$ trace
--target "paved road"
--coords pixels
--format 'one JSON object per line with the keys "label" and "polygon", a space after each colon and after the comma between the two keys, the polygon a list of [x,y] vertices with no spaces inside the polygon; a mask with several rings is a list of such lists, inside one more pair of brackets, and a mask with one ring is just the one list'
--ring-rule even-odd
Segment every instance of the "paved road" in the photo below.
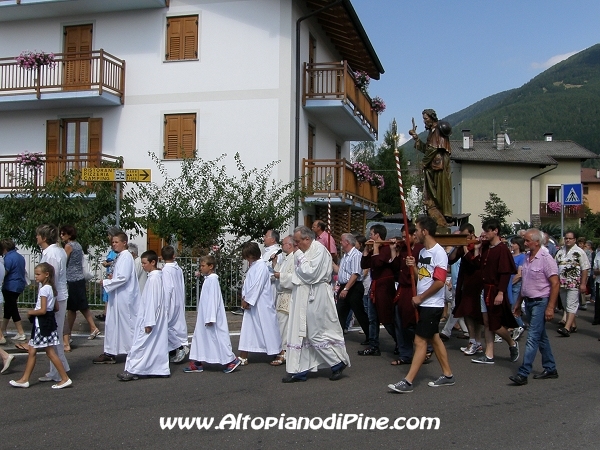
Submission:
{"label": "paved road", "polygon": [[[464,449],[512,447],[597,448],[595,431],[600,417],[600,343],[597,339],[600,327],[590,326],[592,312],[580,312],[579,332],[566,339],[555,334],[556,324],[548,325],[560,376],[557,380],[530,380],[528,386],[516,387],[507,378],[516,372],[518,364],[509,362],[506,343],[496,344],[496,365],[486,366],[473,364],[457,349],[466,342],[453,338],[447,344],[451,364],[457,380],[455,387],[429,388],[426,383],[439,375],[440,369],[436,361],[422,368],[412,394],[388,393],[387,384],[402,379],[408,368],[391,366],[393,344],[382,329],[383,356],[379,357],[358,357],[356,353],[364,336],[354,332],[347,334],[347,347],[353,364],[343,379],[334,383],[328,380],[328,371],[321,371],[304,383],[282,384],[285,368],[268,366],[267,355],[251,355],[251,364],[227,375],[215,367],[200,374],[183,374],[182,366],[172,365],[171,379],[146,379],[126,383],[116,380],[124,365],[91,365],[91,359],[102,351],[103,340],[87,341],[84,336],[75,338],[73,352],[68,355],[74,387],[54,392],[47,383],[35,383],[26,390],[9,387],[8,381],[19,376],[25,365],[25,356],[18,356],[8,374],[0,375],[0,394],[4,411],[0,448],[114,448],[122,444],[132,448],[322,448],[378,448],[390,446],[415,449],[450,448]],[[290,417],[327,418],[335,414],[354,414],[394,420],[399,417],[439,417],[439,430],[357,430],[354,424],[346,430],[215,430],[214,426],[228,414],[256,417]],[[196,429],[160,431],[159,417],[214,417],[216,422],[210,431]],[[40,356],[32,381],[45,373],[48,358]],[[539,356],[533,370],[541,370]],[[238,339],[235,335],[232,340],[235,349]]]}

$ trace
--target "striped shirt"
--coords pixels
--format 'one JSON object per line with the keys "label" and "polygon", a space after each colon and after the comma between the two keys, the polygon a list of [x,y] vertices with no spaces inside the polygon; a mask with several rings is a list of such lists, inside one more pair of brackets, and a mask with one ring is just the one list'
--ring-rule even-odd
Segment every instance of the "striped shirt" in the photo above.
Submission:
{"label": "striped shirt", "polygon": [[358,274],[357,282],[362,281],[362,277],[361,260],[362,255],[360,251],[354,247],[346,254],[344,254],[340,263],[338,274],[338,282],[341,284],[347,284],[353,274]]}

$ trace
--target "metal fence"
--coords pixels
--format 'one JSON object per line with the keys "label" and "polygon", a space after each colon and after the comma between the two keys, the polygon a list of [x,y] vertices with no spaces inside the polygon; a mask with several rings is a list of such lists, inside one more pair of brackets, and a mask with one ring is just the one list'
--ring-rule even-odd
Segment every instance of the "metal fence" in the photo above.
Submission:
{"label": "metal fence", "polygon": [[[243,283],[244,271],[241,267],[239,260],[231,259],[220,260],[215,271],[219,277],[225,307],[231,309],[241,307],[241,290]],[[199,258],[193,257],[178,257],[177,261],[183,272],[184,276],[186,299],[186,310],[195,310],[201,289],[203,278],[195,275],[199,268]],[[90,308],[101,310],[105,308],[102,299],[102,288],[97,282],[103,278],[104,270],[101,264],[103,258],[88,260],[83,261],[87,266],[88,272],[95,276],[87,282],[87,297]],[[26,261],[26,267],[30,283],[19,298],[18,303],[21,308],[33,308],[36,302],[37,294],[37,287],[33,279],[34,269],[39,260],[41,255],[35,254],[23,254]],[[163,267],[161,262],[158,267]]]}

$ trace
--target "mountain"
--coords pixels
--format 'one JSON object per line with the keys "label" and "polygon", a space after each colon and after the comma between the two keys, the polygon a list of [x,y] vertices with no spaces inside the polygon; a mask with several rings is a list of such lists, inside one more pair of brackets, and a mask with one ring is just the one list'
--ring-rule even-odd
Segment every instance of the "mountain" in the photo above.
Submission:
{"label": "mountain", "polygon": [[[554,140],[571,140],[600,155],[600,44],[597,44],[553,66],[537,76],[521,87],[496,94],[479,101],[468,107],[444,118],[450,122],[453,128],[453,139],[461,139],[461,129],[469,129],[476,140],[492,139],[494,132],[506,131],[511,140],[542,140],[545,133],[553,133]],[[406,157],[412,154],[412,142],[404,146]]]}

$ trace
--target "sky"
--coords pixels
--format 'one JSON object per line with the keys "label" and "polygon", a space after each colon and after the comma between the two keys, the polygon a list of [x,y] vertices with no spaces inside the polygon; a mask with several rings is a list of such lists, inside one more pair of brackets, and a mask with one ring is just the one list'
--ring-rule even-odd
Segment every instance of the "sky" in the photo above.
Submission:
{"label": "sky", "polygon": [[[418,127],[417,132],[424,131],[421,113],[426,107],[435,109],[440,119],[491,95],[507,90],[520,87],[551,66],[576,53],[600,42],[600,0],[351,0],[354,7],[385,70],[380,80],[372,80],[369,89],[371,97],[379,96],[386,102],[386,110],[379,118],[379,135],[380,141],[393,119],[397,120],[399,132],[406,141],[413,116]],[[453,132],[455,138],[461,134],[456,128]]]}

